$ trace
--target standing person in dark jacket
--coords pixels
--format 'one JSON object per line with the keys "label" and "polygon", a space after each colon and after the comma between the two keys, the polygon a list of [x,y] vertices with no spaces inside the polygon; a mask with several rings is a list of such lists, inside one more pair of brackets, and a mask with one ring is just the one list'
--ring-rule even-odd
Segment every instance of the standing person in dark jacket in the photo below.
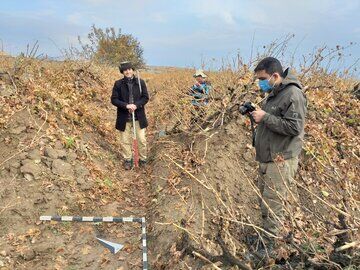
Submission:
{"label": "standing person in dark jacket", "polygon": [[[290,198],[290,191],[297,195],[296,186],[294,182],[294,176],[297,170],[298,164],[298,157],[302,149],[304,133],[304,126],[307,109],[307,103],[300,83],[294,75],[290,73],[289,69],[283,70],[281,63],[276,59],[272,57],[267,57],[259,62],[255,70],[255,76],[259,81],[259,85],[262,91],[269,93],[261,109],[257,109],[251,113],[257,125],[258,123],[255,143],[256,153],[256,159],[259,163],[259,177],[258,186],[262,197],[260,200],[264,229],[274,235],[278,235],[284,219],[285,209],[283,203]],[[273,242],[268,237],[270,248]]]}
{"label": "standing person in dark jacket", "polygon": [[144,81],[140,79],[141,89],[140,88],[138,80],[134,75],[134,68],[130,62],[122,62],[119,67],[120,71],[124,76],[123,78],[115,82],[112,92],[111,101],[113,105],[117,107],[116,129],[120,130],[121,136],[121,141],[123,150],[124,166],[126,170],[130,170],[133,164],[132,155],[133,124],[132,119],[132,113],[135,113],[135,121],[136,134],[138,142],[140,159],[139,164],[141,166],[145,166],[147,158],[146,129],[148,125],[144,106],[148,102],[149,97],[146,85]]}

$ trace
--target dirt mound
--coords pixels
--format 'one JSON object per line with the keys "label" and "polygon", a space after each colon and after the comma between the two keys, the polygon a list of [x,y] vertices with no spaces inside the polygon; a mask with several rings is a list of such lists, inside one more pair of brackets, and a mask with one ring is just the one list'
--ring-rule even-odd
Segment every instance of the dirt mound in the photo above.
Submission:
{"label": "dirt mound", "polygon": [[[142,269],[142,255],[140,242],[141,232],[139,225],[133,224],[128,225],[63,223],[43,223],[39,221],[40,215],[119,216],[146,216],[146,179],[141,172],[124,172],[121,166],[117,138],[113,129],[115,112],[109,100],[109,95],[114,78],[110,75],[115,72],[109,69],[102,72],[99,68],[82,63],[67,62],[56,63],[23,58],[18,58],[2,62],[1,70],[5,70],[0,94],[1,104],[1,120],[0,145],[1,149],[0,198],[0,269]],[[95,236],[99,236],[125,245],[124,249],[114,255],[97,243]]]}
{"label": "dirt mound", "polygon": [[[156,146],[156,162],[154,162],[153,170],[158,172],[156,179],[154,211],[152,213],[153,228],[152,235],[157,239],[164,239],[161,246],[157,245],[158,241],[154,241],[150,247],[155,254],[162,254],[164,250],[170,250],[167,254],[153,258],[156,267],[160,269],[186,269],[186,262],[193,266],[194,262],[189,256],[185,260],[178,249],[184,232],[191,231],[190,235],[194,237],[193,242],[206,244],[204,239],[212,240],[216,238],[218,230],[214,218],[223,214],[240,213],[253,222],[257,222],[260,215],[257,203],[257,198],[249,181],[255,177],[256,173],[254,158],[254,152],[250,144],[250,135],[243,120],[239,118],[238,120],[230,123],[223,129],[216,132],[209,136],[200,135],[195,139],[190,136],[179,135],[170,138],[166,137],[159,139]],[[197,262],[195,269],[202,269],[203,262]],[[209,248],[217,246],[208,242]],[[185,156],[185,161],[179,158]]]}

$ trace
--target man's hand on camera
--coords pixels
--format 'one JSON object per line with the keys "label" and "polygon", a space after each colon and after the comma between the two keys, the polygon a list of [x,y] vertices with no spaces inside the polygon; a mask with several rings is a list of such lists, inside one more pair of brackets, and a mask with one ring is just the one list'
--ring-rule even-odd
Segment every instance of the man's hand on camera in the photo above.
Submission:
{"label": "man's hand on camera", "polygon": [[251,114],[253,117],[256,123],[260,123],[265,115],[267,113],[263,110],[259,109],[257,110],[256,110],[252,112],[251,113]]}

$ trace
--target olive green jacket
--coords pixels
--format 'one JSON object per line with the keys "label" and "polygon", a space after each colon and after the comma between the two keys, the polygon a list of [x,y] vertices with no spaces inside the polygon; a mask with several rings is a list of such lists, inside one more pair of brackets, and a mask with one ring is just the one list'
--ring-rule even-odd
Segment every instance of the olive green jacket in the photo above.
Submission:
{"label": "olive green jacket", "polygon": [[262,106],[262,108],[266,113],[262,120],[257,126],[255,143],[256,153],[256,160],[262,163],[272,162],[278,157],[288,159],[298,156],[302,149],[304,134],[304,125],[307,108],[307,102],[300,83],[296,77],[287,70],[283,73],[285,77],[280,85],[272,90]]}

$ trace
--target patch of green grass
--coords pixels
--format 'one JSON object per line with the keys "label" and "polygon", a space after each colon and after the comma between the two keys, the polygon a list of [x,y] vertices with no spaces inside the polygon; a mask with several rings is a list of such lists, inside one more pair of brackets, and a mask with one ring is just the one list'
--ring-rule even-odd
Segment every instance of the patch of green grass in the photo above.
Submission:
{"label": "patch of green grass", "polygon": [[70,148],[74,148],[75,146],[75,137],[69,136],[67,137],[65,137],[65,147],[69,149]]}
{"label": "patch of green grass", "polygon": [[106,177],[105,179],[96,179],[96,183],[97,182],[99,186],[105,186],[109,188],[113,188],[114,183],[113,182],[110,178]]}
{"label": "patch of green grass", "polygon": [[109,187],[107,188],[112,188],[113,184],[112,180],[108,178],[105,178],[103,182],[105,186]]}
{"label": "patch of green grass", "polygon": [[347,119],[346,123],[347,121],[347,124],[351,125],[355,125],[357,123],[357,119]]}

